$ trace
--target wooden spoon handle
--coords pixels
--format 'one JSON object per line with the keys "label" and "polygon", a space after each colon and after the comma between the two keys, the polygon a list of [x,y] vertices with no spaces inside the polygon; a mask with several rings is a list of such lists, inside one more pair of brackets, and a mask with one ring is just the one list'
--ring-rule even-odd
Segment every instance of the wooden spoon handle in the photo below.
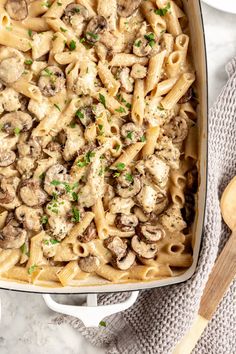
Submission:
{"label": "wooden spoon handle", "polygon": [[230,284],[235,277],[236,273],[236,231],[233,231],[231,236],[217,260],[213,268],[203,293],[197,318],[193,324],[190,330],[183,338],[179,344],[174,348],[173,354],[190,354],[213,315],[215,311],[223,297]]}

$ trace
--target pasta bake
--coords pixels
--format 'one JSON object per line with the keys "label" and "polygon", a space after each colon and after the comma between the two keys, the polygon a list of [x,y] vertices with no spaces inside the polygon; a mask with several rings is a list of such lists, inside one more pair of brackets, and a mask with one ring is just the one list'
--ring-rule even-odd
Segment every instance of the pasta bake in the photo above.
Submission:
{"label": "pasta bake", "polygon": [[178,272],[184,272],[192,263],[193,226],[198,185],[197,154],[197,94],[195,86],[195,75],[189,42],[188,20],[181,1],[155,0],[76,0],[1,0],[0,25],[0,279],[49,286],[78,286],[93,278],[93,283],[145,281],[173,276]]}

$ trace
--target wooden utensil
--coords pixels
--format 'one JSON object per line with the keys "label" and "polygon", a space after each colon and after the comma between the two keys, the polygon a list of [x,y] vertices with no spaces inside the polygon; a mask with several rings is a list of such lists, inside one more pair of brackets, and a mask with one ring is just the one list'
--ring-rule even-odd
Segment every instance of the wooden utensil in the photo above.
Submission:
{"label": "wooden utensil", "polygon": [[236,275],[236,177],[234,177],[225,190],[221,199],[221,210],[224,221],[232,231],[231,236],[225,246],[217,260],[210,275],[203,293],[197,317],[190,330],[183,338],[179,344],[174,348],[173,354],[190,354],[216,310],[230,284]]}

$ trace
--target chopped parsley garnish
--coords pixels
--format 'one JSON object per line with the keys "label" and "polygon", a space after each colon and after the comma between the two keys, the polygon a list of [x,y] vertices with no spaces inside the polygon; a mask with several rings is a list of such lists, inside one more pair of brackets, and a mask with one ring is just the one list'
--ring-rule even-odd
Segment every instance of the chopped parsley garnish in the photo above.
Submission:
{"label": "chopped parsley garnish", "polygon": [[21,131],[21,129],[17,127],[14,129],[14,131],[15,135],[19,135]]}
{"label": "chopped parsley garnish", "polygon": [[48,223],[48,216],[47,215],[43,215],[40,220],[41,224],[43,225]]}
{"label": "chopped parsley garnish", "polygon": [[44,244],[48,245],[49,247],[50,244],[53,245],[60,243],[61,242],[55,239],[51,239],[49,240],[44,240]]}
{"label": "chopped parsley garnish", "polygon": [[163,111],[164,109],[164,108],[160,106],[156,107],[159,109],[157,110]]}
{"label": "chopped parsley garnish", "polygon": [[76,49],[76,42],[73,40],[71,40],[69,44],[69,49],[72,51]]}
{"label": "chopped parsley garnish", "polygon": [[129,131],[127,135],[127,138],[131,140],[132,140],[132,138],[133,132],[131,131]]}
{"label": "chopped parsley garnish", "polygon": [[106,322],[104,321],[100,321],[99,326],[104,327],[106,327]]}
{"label": "chopped parsley garnish", "polygon": [[79,118],[80,119],[84,119],[84,114],[79,110],[77,110],[75,116]]}
{"label": "chopped parsley garnish", "polygon": [[96,34],[92,32],[87,32],[86,35],[87,38],[88,36],[92,38],[93,39],[98,40],[99,38],[100,37]]}
{"label": "chopped parsley garnish", "polygon": [[46,76],[52,76],[53,75],[53,71],[52,73],[48,68],[46,68],[43,70],[46,74]]}
{"label": "chopped parsley garnish", "polygon": [[74,8],[74,10],[76,13],[80,13],[80,8],[78,7],[76,8]]}
{"label": "chopped parsley garnish", "polygon": [[29,37],[32,38],[32,30],[30,29],[29,28],[28,33]]}
{"label": "chopped parsley garnish", "polygon": [[77,166],[80,167],[84,167],[88,165],[91,161],[91,158],[95,156],[95,153],[91,151],[90,151],[88,152],[87,152],[85,156],[84,155],[83,159],[77,162]]}
{"label": "chopped parsley garnish", "polygon": [[66,29],[62,27],[60,27],[60,30],[63,32],[67,32],[67,29]]}
{"label": "chopped parsley garnish", "polygon": [[122,103],[124,103],[127,108],[130,109],[131,109],[131,104],[126,101],[119,93],[117,96],[116,96],[118,100]]}
{"label": "chopped parsley garnish", "polygon": [[137,41],[133,44],[137,47],[140,47],[142,42],[140,39],[139,41]]}
{"label": "chopped parsley garnish", "polygon": [[140,142],[145,142],[146,140],[146,139],[145,135],[143,135],[140,140],[142,141]]}
{"label": "chopped parsley garnish", "polygon": [[125,179],[129,182],[133,182],[133,176],[129,173],[128,172],[125,176]]}
{"label": "chopped parsley garnish", "polygon": [[115,109],[116,112],[121,113],[125,113],[126,112],[124,108],[120,106],[119,109]]}
{"label": "chopped parsley garnish", "polygon": [[37,266],[38,265],[33,264],[35,265],[31,265],[33,266],[29,267],[28,272],[29,275],[30,273],[30,275],[36,270]]}
{"label": "chopped parsley garnish", "polygon": [[54,104],[55,109],[56,107],[61,113],[61,111],[60,107],[56,104]]}
{"label": "chopped parsley garnish", "polygon": [[50,184],[56,186],[60,185],[61,183],[61,182],[57,180],[53,180],[53,182],[52,180]]}
{"label": "chopped parsley garnish", "polygon": [[75,128],[76,127],[76,123],[70,123],[70,128]]}
{"label": "chopped parsley garnish", "polygon": [[123,163],[117,163],[116,165],[116,169],[119,171],[123,171],[125,168],[125,164]]}
{"label": "chopped parsley garnish", "polygon": [[25,60],[24,64],[25,63],[27,65],[32,65],[33,61],[31,59]]}
{"label": "chopped parsley garnish", "polygon": [[149,46],[152,47],[154,46],[156,42],[155,41],[155,37],[154,33],[151,33],[147,35],[144,35],[144,37],[148,42]]}
{"label": "chopped parsley garnish", "polygon": [[120,145],[118,143],[115,148],[116,151],[118,152],[120,148]]}
{"label": "chopped parsley garnish", "polygon": [[101,102],[106,109],[106,103],[104,95],[103,96],[100,92],[99,94],[99,98],[100,104]]}
{"label": "chopped parsley garnish", "polygon": [[29,255],[27,251],[27,247],[25,242],[20,248],[20,249],[22,253],[22,254]]}
{"label": "chopped parsley garnish", "polygon": [[81,38],[80,39],[80,43],[83,43],[87,40],[83,37]]}
{"label": "chopped parsley garnish", "polygon": [[168,3],[167,4],[164,8],[162,8],[154,10],[155,14],[162,16],[165,16],[170,9],[171,7],[170,2]]}
{"label": "chopped parsley garnish", "polygon": [[76,192],[72,192],[72,195],[73,201],[77,202],[78,200],[78,194]]}
{"label": "chopped parsley garnish", "polygon": [[72,209],[72,213],[73,217],[72,215],[71,221],[76,223],[80,222],[80,211],[75,207],[73,207]]}

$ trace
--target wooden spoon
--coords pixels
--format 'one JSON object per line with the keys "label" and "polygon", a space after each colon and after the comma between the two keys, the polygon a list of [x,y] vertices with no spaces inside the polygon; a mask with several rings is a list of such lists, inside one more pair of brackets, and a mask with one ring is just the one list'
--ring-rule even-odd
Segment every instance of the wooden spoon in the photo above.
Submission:
{"label": "wooden spoon", "polygon": [[173,354],[190,354],[201,336],[207,325],[213,316],[217,308],[230,284],[236,275],[236,177],[234,177],[225,190],[221,199],[221,210],[224,221],[232,231],[231,236],[225,246],[217,260],[213,268],[203,293],[197,317],[190,330],[175,347]]}

